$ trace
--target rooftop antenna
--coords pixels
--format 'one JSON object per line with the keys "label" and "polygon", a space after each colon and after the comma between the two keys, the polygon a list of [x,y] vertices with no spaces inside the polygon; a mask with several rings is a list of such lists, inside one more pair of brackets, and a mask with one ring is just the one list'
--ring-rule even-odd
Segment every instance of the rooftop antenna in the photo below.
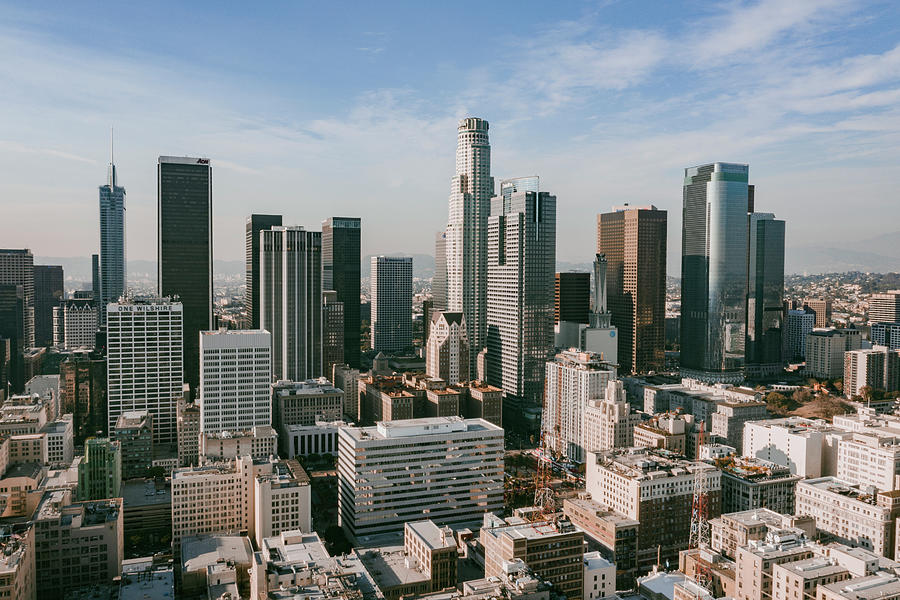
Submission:
{"label": "rooftop antenna", "polygon": [[110,158],[108,178],[108,184],[111,190],[115,189],[117,182],[116,171],[114,159],[114,130],[112,126],[110,129]]}

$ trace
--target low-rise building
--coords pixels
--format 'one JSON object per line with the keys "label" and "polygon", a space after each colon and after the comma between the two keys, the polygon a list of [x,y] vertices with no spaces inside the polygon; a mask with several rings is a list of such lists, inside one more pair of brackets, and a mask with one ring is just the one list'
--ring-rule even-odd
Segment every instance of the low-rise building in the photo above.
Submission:
{"label": "low-rise building", "polygon": [[732,513],[761,508],[765,508],[781,514],[793,514],[795,501],[795,485],[802,478],[798,475],[793,475],[788,467],[753,458],[734,457],[716,462],[722,471],[722,513]]}
{"label": "low-rise building", "polygon": [[[814,557],[814,552],[809,543],[795,533],[779,533],[769,533],[763,540],[749,542],[746,546],[738,546],[735,556],[737,588],[736,600],[771,600],[773,587],[772,570],[775,565],[808,559]],[[798,594],[797,600],[801,600]]]}
{"label": "low-rise building", "polygon": [[481,419],[462,419],[457,416],[380,422],[374,427],[344,427],[339,430],[338,489],[339,523],[351,539],[402,530],[405,522],[418,520],[426,516],[439,525],[471,523],[480,519],[483,513],[503,509],[503,478],[504,430]]}
{"label": "low-rise building", "polygon": [[334,386],[327,379],[323,378],[295,382],[284,380],[272,384],[273,422],[276,431],[288,425],[312,425],[318,420],[334,421],[343,418],[345,398],[344,391]]}
{"label": "low-rise building", "polygon": [[493,514],[485,514],[480,536],[480,540],[484,548],[485,560],[485,577],[500,576],[503,572],[505,563],[519,558],[538,576],[550,582],[570,600],[582,600],[584,591],[584,533],[565,520],[528,522],[520,517],[511,517],[504,520]]}
{"label": "low-rise building", "polygon": [[817,529],[836,541],[866,549],[892,559],[895,551],[894,545],[896,519],[900,511],[900,492],[876,492],[855,486],[834,477],[824,477],[798,481],[796,493],[796,513],[815,518]]}
{"label": "low-rise building", "polygon": [[295,531],[312,532],[311,490],[309,477],[300,464],[295,460],[273,462],[271,473],[261,474],[255,478],[253,502],[254,510],[254,539],[258,547],[264,538],[276,536],[283,531]]}
{"label": "low-rise building", "polygon": [[38,575],[35,564],[35,544],[34,539],[35,533],[32,523],[4,526],[0,531],[0,597],[15,600],[36,600],[36,580]]}
{"label": "low-rise building", "polygon": [[692,415],[665,414],[657,415],[646,421],[640,423],[634,427],[634,446],[661,449],[684,455],[686,451],[687,432],[692,424]]}
{"label": "low-rise building", "polygon": [[798,539],[814,539],[816,535],[815,519],[808,516],[791,516],[780,514],[766,508],[761,508],[739,512],[723,514],[719,517],[710,520],[711,540],[710,545],[713,550],[732,558],[736,557],[737,548],[748,545],[752,541],[763,541],[770,533],[777,532],[794,533]]}
{"label": "low-rise building", "polygon": [[637,565],[637,550],[639,522],[615,512],[587,497],[563,499],[563,512],[573,525],[584,532],[587,537],[598,545],[602,555],[616,566],[616,589],[629,589],[634,586],[635,578],[638,574]]}
{"label": "low-rise building", "polygon": [[37,596],[42,599],[54,600],[62,599],[68,590],[109,583],[121,575],[121,567],[124,556],[122,498],[114,498],[98,501],[71,503],[71,494],[63,489],[45,493],[33,516],[35,531],[35,564],[37,576]]}
{"label": "low-rise building", "polygon": [[74,423],[72,414],[65,414],[61,418],[46,424],[42,431],[46,436],[48,463],[53,468],[60,468],[70,466],[74,457]]}
{"label": "low-rise building", "polygon": [[472,381],[472,382],[457,384],[455,387],[464,393],[462,416],[469,419],[481,418],[502,428],[502,404],[503,392],[501,388],[489,385],[481,381]]}
{"label": "low-rise building", "polygon": [[253,553],[250,541],[245,535],[203,535],[186,537],[182,540],[180,566],[181,583],[180,596],[187,598],[223,598],[222,592],[231,592],[231,598],[248,598],[250,593],[250,569],[253,562]]}
{"label": "low-rise building", "polygon": [[711,417],[712,425],[710,432],[713,438],[734,448],[741,448],[743,443],[744,425],[749,421],[763,420],[769,418],[766,402],[749,400],[740,402],[726,401],[719,403]]}
{"label": "low-rise building", "polygon": [[583,600],[597,600],[613,595],[616,590],[616,565],[602,556],[599,551],[586,552],[583,557],[584,569],[584,588],[582,596]]}
{"label": "low-rise building", "polygon": [[846,568],[838,564],[836,560],[828,557],[817,556],[812,558],[793,562],[774,565],[772,569],[772,600],[793,600],[798,597],[802,600],[814,600],[816,596],[816,590],[821,585],[826,585],[848,579],[851,575]]}
{"label": "low-rise building", "polygon": [[221,431],[210,433],[200,433],[200,456],[212,460],[225,460],[248,455],[255,459],[264,460],[277,455],[278,433],[270,426],[255,426],[248,430],[238,431]]}
{"label": "low-rise building", "polygon": [[329,454],[337,456],[338,452],[338,432],[341,427],[350,426],[344,421],[327,422],[317,421],[313,426],[291,425],[283,428],[279,435],[279,440],[281,455],[287,458],[294,458],[298,456],[306,456],[314,454]]}

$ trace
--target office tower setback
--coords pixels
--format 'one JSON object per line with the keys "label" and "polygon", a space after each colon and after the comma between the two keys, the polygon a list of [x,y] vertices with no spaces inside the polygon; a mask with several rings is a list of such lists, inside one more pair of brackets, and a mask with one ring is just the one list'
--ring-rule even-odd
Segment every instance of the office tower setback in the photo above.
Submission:
{"label": "office tower setback", "polygon": [[438,310],[445,310],[447,307],[447,266],[446,243],[446,231],[439,231],[435,237],[435,269],[431,287],[432,291],[432,295],[433,307]]}
{"label": "office tower setback", "polygon": [[747,216],[751,194],[748,183],[749,165],[719,162],[685,169],[683,192],[681,338],[681,369],[682,375],[710,382],[740,382],[743,378],[746,326],[748,227]]}
{"label": "office tower setback", "polygon": [[[212,173],[209,158],[199,158],[159,156],[158,169],[158,280],[160,296],[171,297],[183,306],[183,359],[184,381],[190,384],[191,393],[195,398],[199,384],[199,332],[213,329],[212,291]],[[174,426],[174,405],[172,413]],[[174,427],[169,434],[174,435]]]}
{"label": "office tower setback", "polygon": [[324,290],[323,298],[323,372],[326,377],[331,378],[334,365],[345,363],[345,335],[344,325],[346,316],[344,303],[337,300],[337,292],[333,290]]}
{"label": "office tower setback", "polygon": [[19,351],[24,353],[24,350],[35,346],[34,325],[34,279],[33,256],[29,249],[0,249],[0,285],[22,286],[24,306],[22,328],[24,332]]}
{"label": "office tower setback", "polygon": [[[338,434],[338,522],[352,541],[364,536],[402,531],[406,522],[421,520],[426,516],[438,525],[474,524],[482,520],[484,513],[503,510],[503,429],[481,419],[462,419],[458,417],[436,417],[392,422],[379,422],[376,427],[341,427]],[[415,452],[409,452],[410,444],[415,444]]]}
{"label": "office tower setback", "polygon": [[[361,252],[360,248],[361,222],[360,218],[346,217],[331,217],[322,223],[322,289],[337,291],[337,302],[343,303],[343,346],[344,362],[355,368],[359,368],[361,322],[360,311]],[[325,371],[326,376],[332,375],[330,369]]]}
{"label": "office tower setback", "polygon": [[887,322],[900,322],[900,290],[892,290],[886,293],[880,293],[872,294],[869,299],[868,318],[868,323]]}
{"label": "office tower setback", "polygon": [[561,321],[584,324],[589,324],[590,302],[590,273],[584,272],[557,272],[555,276],[555,324]]}
{"label": "office tower setback", "polygon": [[[501,195],[492,198],[488,229],[487,363],[487,383],[503,389],[512,406],[521,403],[539,407],[542,398],[545,363],[552,355],[554,347],[553,311],[556,235],[556,197],[546,192],[519,189],[519,179],[501,182]],[[530,178],[524,182],[530,187],[534,179]],[[478,348],[470,337],[470,347]]]}
{"label": "office tower setback", "polygon": [[34,265],[34,302],[35,346],[42,347],[50,346],[53,342],[53,308],[59,305],[65,296],[64,289],[64,276],[62,267],[54,265]]}
{"label": "office tower setback", "polygon": [[245,301],[245,308],[247,315],[249,329],[259,329],[261,325],[260,288],[260,231],[282,225],[282,215],[251,214],[246,220],[245,233],[245,282],[246,286]]}
{"label": "office tower setback", "polygon": [[371,315],[371,345],[374,350],[390,353],[398,353],[412,346],[412,257],[372,256],[370,282],[372,302]]}
{"label": "office tower setback", "polygon": [[429,376],[442,379],[449,385],[469,381],[469,357],[470,349],[468,344],[466,324],[462,313],[438,312],[432,316],[432,322],[430,328],[430,334],[427,339],[426,358],[426,371]]}
{"label": "office tower setback", "polygon": [[321,233],[308,231],[298,226],[278,226],[262,231],[260,289],[261,328],[272,334],[272,375],[274,380],[303,380],[322,375],[322,336]]}
{"label": "office tower setback", "polygon": [[[125,188],[117,185],[117,172],[111,147],[111,152],[107,184],[99,187],[100,239],[99,270],[99,295],[94,298],[100,310],[101,325],[106,323],[106,305],[112,302],[116,302],[125,294],[127,273],[126,248]],[[174,235],[182,235],[189,232],[180,232]]]}
{"label": "office tower setback", "polygon": [[749,218],[749,246],[747,316],[745,369],[748,375],[759,376],[773,376],[782,371],[784,266],[785,222],[774,218],[772,213],[750,213]]}
{"label": "office tower setback", "polygon": [[[485,346],[487,303],[487,224],[491,209],[491,199],[494,194],[494,181],[491,175],[491,152],[488,132],[489,124],[486,120],[472,117],[460,120],[458,127],[458,142],[456,156],[456,173],[451,182],[448,223],[446,230],[446,310],[463,313],[468,327],[470,347],[477,350]],[[470,372],[476,372],[475,358],[478,352],[471,352],[470,357]]]}
{"label": "office tower setback", "polygon": [[621,373],[639,373],[664,369],[666,260],[667,236],[667,212],[653,206],[635,207],[624,205],[597,216],[597,253],[605,255],[607,263],[607,296],[613,324],[618,332],[618,361]]}
{"label": "office tower setback", "polygon": [[109,304],[107,315],[107,342],[108,430],[112,429],[121,414],[127,411],[146,410],[153,416],[154,443],[176,443],[176,403],[183,395],[183,377],[182,304],[161,298],[136,298],[130,301]]}
{"label": "office tower setback", "polygon": [[201,366],[200,405],[201,433],[237,432],[247,430],[255,426],[271,425],[271,402],[270,398],[271,372],[271,334],[263,330],[222,330],[202,332],[200,338]]}
{"label": "office tower setback", "polygon": [[54,319],[53,336],[53,345],[59,348],[70,350],[81,348],[94,348],[99,322],[99,312],[96,303],[89,299],[70,299],[63,301],[60,305],[53,308]]}

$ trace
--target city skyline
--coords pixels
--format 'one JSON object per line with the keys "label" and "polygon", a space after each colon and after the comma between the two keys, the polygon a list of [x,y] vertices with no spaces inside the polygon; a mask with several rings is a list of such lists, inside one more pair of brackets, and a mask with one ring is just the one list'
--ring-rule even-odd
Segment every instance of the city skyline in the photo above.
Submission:
{"label": "city skyline", "polygon": [[[88,256],[98,235],[88,206],[108,153],[107,127],[117,126],[117,163],[121,179],[129,184],[129,216],[142,223],[153,214],[153,159],[160,154],[208,154],[218,166],[215,257],[240,259],[241,247],[231,242],[242,230],[247,195],[276,198],[253,209],[284,214],[309,227],[332,214],[356,215],[371,223],[362,240],[362,255],[402,252],[432,254],[433,232],[441,229],[452,152],[447,143],[457,118],[473,114],[492,122],[496,177],[536,172],[570,204],[560,214],[560,260],[589,262],[592,232],[584,218],[626,201],[677,211],[679,170],[716,159],[753,164],[756,182],[768,208],[792,224],[791,246],[809,245],[831,232],[851,241],[897,230],[888,218],[876,223],[811,224],[803,217],[818,206],[838,210],[849,193],[872,210],[892,211],[889,200],[900,176],[882,166],[896,163],[898,62],[900,55],[892,25],[897,19],[886,4],[792,2],[788,8],[764,1],[754,4],[670,5],[631,24],[634,9],[616,5],[567,7],[542,20],[540,11],[522,17],[518,35],[483,36],[504,14],[495,6],[455,44],[441,33],[431,49],[398,70],[391,62],[403,59],[400,26],[414,48],[423,33],[410,26],[441,16],[441,7],[405,11],[399,24],[363,9],[347,23],[347,39],[327,45],[337,56],[316,67],[293,67],[314,84],[301,93],[268,70],[248,76],[233,48],[214,61],[219,42],[208,49],[173,32],[162,33],[159,19],[148,15],[146,30],[126,39],[105,36],[102,52],[90,35],[94,27],[110,32],[109,19],[135,16],[89,9],[77,16],[60,10],[50,19],[29,10],[5,8],[0,38],[23,61],[7,67],[11,127],[0,148],[0,156],[20,178],[6,178],[0,190],[5,195],[28,195],[30,202],[10,207],[11,247],[32,246],[26,237],[32,206],[48,215],[46,226],[55,233],[33,249],[36,256]],[[127,256],[146,260],[156,255],[152,231],[129,230]],[[387,215],[366,208],[381,201],[394,202],[396,227],[411,230],[402,248],[395,245]],[[314,211],[277,189],[304,189],[299,196],[328,194],[329,210]],[[680,226],[669,219],[669,274],[676,276]],[[248,52],[292,56],[301,42],[270,42]],[[96,92],[118,77],[125,97],[98,98]],[[357,176],[348,185],[323,187],[345,171],[350,160]],[[195,60],[206,73],[199,81],[185,81],[187,60]],[[163,111],[147,102],[160,92],[181,108]],[[471,35],[483,41],[481,63],[465,42]],[[236,14],[218,14],[213,27],[229,30]],[[436,100],[426,88],[442,75],[437,92],[455,101]],[[261,14],[258,20],[277,38],[273,15]],[[48,83],[72,82],[49,94],[20,94],[47,89]],[[54,183],[41,183],[38,171],[53,171]],[[331,29],[326,27],[301,44],[315,43]],[[86,117],[73,122],[68,100]],[[527,106],[517,100],[526,89],[534,92]],[[522,69],[537,65],[546,82]],[[184,52],[161,52],[166,41]],[[113,52],[123,43],[135,44],[129,52]],[[718,115],[702,122],[692,117],[704,113]],[[424,77],[423,64],[440,68]],[[700,30],[716,33],[699,43]],[[233,94],[235,88],[258,90]]]}

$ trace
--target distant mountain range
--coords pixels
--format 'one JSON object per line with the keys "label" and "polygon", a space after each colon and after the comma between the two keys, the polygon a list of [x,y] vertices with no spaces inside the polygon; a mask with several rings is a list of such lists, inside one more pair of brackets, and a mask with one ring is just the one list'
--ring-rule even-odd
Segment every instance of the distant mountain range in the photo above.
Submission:
{"label": "distant mountain range", "polygon": [[808,274],[855,271],[868,272],[900,272],[900,231],[877,236],[864,241],[822,245],[814,245],[786,248],[785,271],[791,274]]}

